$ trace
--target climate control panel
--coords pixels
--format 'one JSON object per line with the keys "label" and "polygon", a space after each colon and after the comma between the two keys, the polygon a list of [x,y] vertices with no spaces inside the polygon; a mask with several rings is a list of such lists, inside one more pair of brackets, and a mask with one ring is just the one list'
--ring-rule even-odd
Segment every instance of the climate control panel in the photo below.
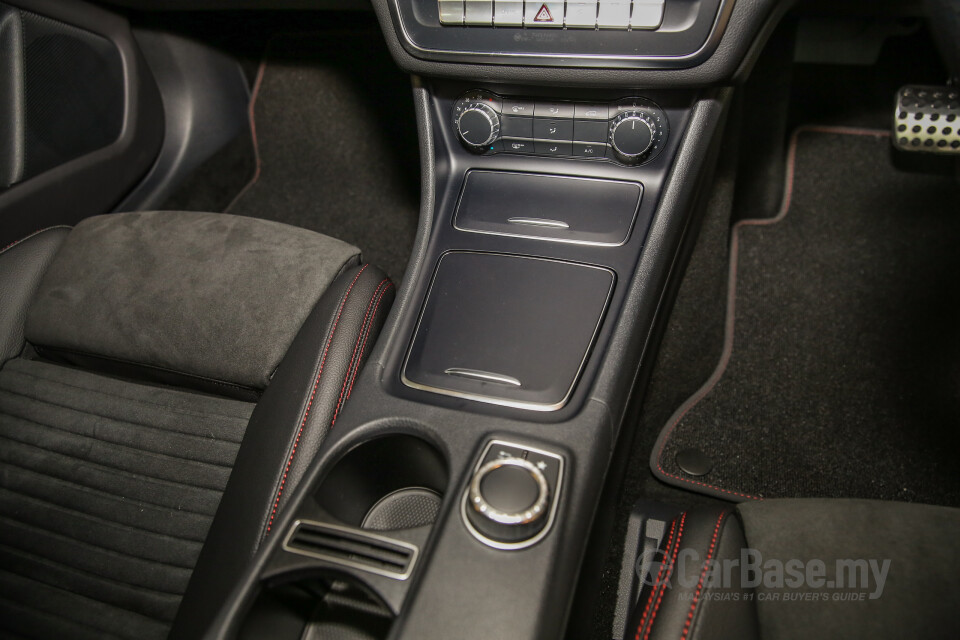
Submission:
{"label": "climate control panel", "polygon": [[669,133],[669,124],[665,113],[653,101],[640,97],[628,97],[612,102],[576,102],[504,97],[484,90],[474,90],[463,95],[455,102],[452,112],[453,128],[461,142],[468,150],[478,154],[506,153],[589,159],[603,159],[630,165],[648,162],[661,153]]}

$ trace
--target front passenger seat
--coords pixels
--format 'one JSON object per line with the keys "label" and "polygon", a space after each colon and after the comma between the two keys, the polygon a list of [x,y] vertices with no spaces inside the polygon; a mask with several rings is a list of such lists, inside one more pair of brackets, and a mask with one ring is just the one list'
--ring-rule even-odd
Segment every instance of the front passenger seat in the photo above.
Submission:
{"label": "front passenger seat", "polygon": [[393,300],[392,282],[374,266],[361,264],[358,248],[313,232],[263,220],[219,214],[156,212],[105,215],[85,220],[76,227],[43,230],[0,250],[0,635],[85,638],[113,636],[139,639],[200,636],[265,536],[270,535],[275,518],[342,409]]}
{"label": "front passenger seat", "polygon": [[930,505],[850,499],[780,499],[743,503],[731,508],[699,507],[679,514],[666,525],[655,560],[650,567],[625,637],[640,640],[680,639],[685,640],[847,638],[957,638],[960,627],[957,616],[960,598],[956,585],[960,564],[960,509]]}

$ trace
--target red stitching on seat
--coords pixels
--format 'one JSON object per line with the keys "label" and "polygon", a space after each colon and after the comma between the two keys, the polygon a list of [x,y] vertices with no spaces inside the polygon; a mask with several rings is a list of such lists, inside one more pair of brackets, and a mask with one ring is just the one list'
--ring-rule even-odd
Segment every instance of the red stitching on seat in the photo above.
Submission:
{"label": "red stitching on seat", "polygon": [[715,527],[703,569],[702,569],[692,604],[687,616],[686,622],[681,636],[681,640],[686,640],[692,625],[692,621],[697,607],[702,590],[705,577],[710,566],[710,562],[716,549],[716,545],[721,525],[728,512],[724,511],[719,516]]}
{"label": "red stitching on seat", "polygon": [[318,373],[295,440],[281,480],[266,530],[267,535],[271,530],[287,476],[298,447],[299,442],[313,403],[323,371],[328,351],[339,323],[342,312],[348,298],[356,282],[369,264],[365,264],[358,272],[346,292],[342,300],[328,338],[319,367]]}
{"label": "red stitching on seat", "polygon": [[[375,321],[380,304],[387,291],[393,286],[392,281],[381,291],[375,307],[371,316],[370,325],[364,334],[363,344],[361,345],[360,352],[360,358],[361,360],[366,348],[367,341],[372,331],[372,327]],[[359,368],[359,366],[354,369],[354,373],[348,390],[346,398],[349,399],[351,395],[353,387],[355,383]]]}
{"label": "red stitching on seat", "polygon": [[3,253],[17,245],[30,239],[42,233],[50,230],[62,228],[65,229],[71,229],[72,227],[65,225],[54,225],[52,226],[43,228],[35,231],[19,239],[12,242],[0,249],[0,254]]}
{"label": "red stitching on seat", "polygon": [[[668,563],[662,562],[658,571],[657,577],[646,603],[645,607],[638,625],[635,640],[639,640],[640,633],[655,597],[660,586],[662,584],[661,579]],[[665,547],[665,556],[669,555],[673,542],[678,522],[675,517],[672,521],[667,543]]]}
{"label": "red stitching on seat", "polygon": [[683,533],[683,529],[686,513],[682,516],[675,547],[672,554],[671,561],[667,574],[665,577],[665,583],[661,590],[651,614],[650,623],[644,636],[644,640],[648,640],[660,606],[663,596],[666,591],[666,583],[668,583],[672,575],[679,549]]}
{"label": "red stitching on seat", "polygon": [[[682,538],[686,515],[685,511],[681,517],[675,545],[671,554],[671,560],[662,586],[660,586],[660,591],[651,614],[649,625],[643,639],[648,640],[658,611],[669,581],[672,575]],[[640,628],[638,628],[637,637],[639,637]]]}
{"label": "red stitching on seat", "polygon": [[357,354],[367,321],[370,316],[370,311],[373,306],[381,287],[389,280],[385,277],[377,286],[371,297],[366,310],[349,363],[345,375],[335,410],[331,422],[331,429],[334,426],[345,398],[345,391],[353,369],[355,362],[358,362],[357,358]]}

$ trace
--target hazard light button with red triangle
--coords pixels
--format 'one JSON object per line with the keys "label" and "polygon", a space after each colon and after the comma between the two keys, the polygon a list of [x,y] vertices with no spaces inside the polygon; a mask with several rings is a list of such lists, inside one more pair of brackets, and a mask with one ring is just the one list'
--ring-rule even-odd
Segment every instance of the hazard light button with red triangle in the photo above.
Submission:
{"label": "hazard light button with red triangle", "polygon": [[531,2],[528,0],[525,4],[525,17],[524,22],[527,27],[562,27],[564,14],[564,2]]}

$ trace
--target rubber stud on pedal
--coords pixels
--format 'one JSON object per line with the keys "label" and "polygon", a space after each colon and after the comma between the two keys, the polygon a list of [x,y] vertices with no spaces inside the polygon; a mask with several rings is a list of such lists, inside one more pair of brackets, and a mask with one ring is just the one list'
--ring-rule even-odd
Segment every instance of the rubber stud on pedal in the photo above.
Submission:
{"label": "rubber stud on pedal", "polygon": [[927,152],[960,155],[960,88],[949,86],[932,86],[906,85],[897,92],[896,105],[893,122],[893,142],[896,147],[905,151]]}

